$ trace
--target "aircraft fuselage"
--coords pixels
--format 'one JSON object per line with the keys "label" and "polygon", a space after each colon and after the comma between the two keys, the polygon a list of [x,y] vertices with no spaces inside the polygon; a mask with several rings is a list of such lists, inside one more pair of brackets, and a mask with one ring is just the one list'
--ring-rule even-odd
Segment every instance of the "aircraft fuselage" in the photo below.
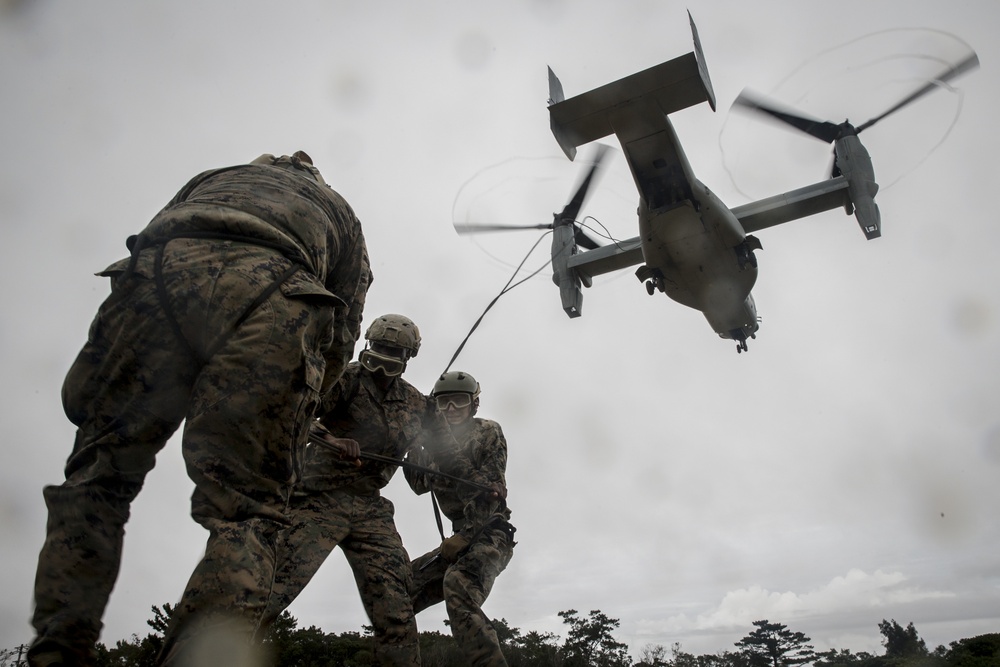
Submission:
{"label": "aircraft fuselage", "polygon": [[756,261],[738,250],[746,245],[746,235],[735,216],[717,197],[696,179],[690,188],[697,201],[686,199],[663,209],[650,211],[642,201],[639,207],[639,227],[644,263],[637,273],[640,278],[649,281],[674,301],[703,312],[711,327],[722,337],[743,340],[755,333],[758,327],[756,308],[750,292],[757,278]]}
{"label": "aircraft fuselage", "polygon": [[743,341],[757,331],[756,307],[749,293],[757,278],[756,261],[744,230],[730,209],[695,176],[668,116],[651,105],[629,104],[611,114],[612,125],[628,162],[640,199],[638,210],[639,228],[645,266],[636,271],[640,279],[652,281],[653,286],[677,302],[703,312],[709,323],[720,336]]}

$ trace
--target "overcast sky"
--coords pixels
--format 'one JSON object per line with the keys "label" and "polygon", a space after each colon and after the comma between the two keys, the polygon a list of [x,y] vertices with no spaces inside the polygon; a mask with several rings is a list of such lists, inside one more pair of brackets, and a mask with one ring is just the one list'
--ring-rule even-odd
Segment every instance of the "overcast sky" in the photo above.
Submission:
{"label": "overcast sky", "polygon": [[[124,244],[195,172],[303,149],[362,218],[375,272],[365,320],[390,311],[408,315],[420,326],[425,342],[406,377],[425,392],[541,232],[459,238],[452,221],[544,223],[563,206],[583,165],[565,160],[548,130],[546,64],[557,72],[569,97],[691,51],[686,8],[695,16],[719,104],[715,114],[704,104],[674,114],[675,126],[698,178],[732,207],[819,181],[829,172],[830,146],[728,109],[745,85],[825,120],[863,122],[972,46],[983,68],[862,134],[880,180],[883,238],[867,243],[853,218],[838,210],[760,232],[759,277],[754,293],[763,325],[746,355],[716,336],[701,315],[660,295],[650,299],[631,269],[597,279],[585,295],[583,318],[568,320],[546,271],[500,298],[453,367],[474,373],[483,386],[481,415],[501,422],[509,442],[509,499],[519,543],[485,610],[519,628],[564,635],[559,610],[600,611],[622,622],[616,634],[637,656],[644,644],[680,644],[695,654],[729,650],[763,618],[810,635],[815,647],[881,652],[878,621],[912,622],[930,647],[1000,629],[1000,416],[1000,260],[996,209],[999,6],[994,2],[723,2],[518,0],[513,2],[70,2],[4,0],[0,2],[0,147],[0,277],[2,281],[0,447],[0,648],[29,641],[32,581],[46,516],[40,488],[59,481],[74,433],[60,408],[60,385],[108,285],[92,274],[125,254]],[[105,643],[149,631],[150,606],[177,601],[207,536],[188,516],[189,483],[176,440],[167,445],[133,508],[120,578],[106,614]],[[347,563],[335,552],[290,612],[328,632],[357,631],[366,622]],[[620,240],[636,235],[636,193],[617,150],[586,210]],[[438,543],[430,501],[411,495],[400,474],[386,489],[411,556]],[[418,616],[421,629],[446,631],[440,606]],[[546,262],[547,238],[525,265],[532,271]]]}

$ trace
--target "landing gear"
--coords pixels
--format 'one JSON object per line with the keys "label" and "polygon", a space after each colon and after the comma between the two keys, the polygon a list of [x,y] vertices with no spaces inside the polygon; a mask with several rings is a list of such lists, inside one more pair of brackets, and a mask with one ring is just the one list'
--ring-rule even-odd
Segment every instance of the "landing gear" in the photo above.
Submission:
{"label": "landing gear", "polygon": [[645,287],[647,292],[650,296],[654,295],[656,291],[664,292],[664,282],[662,278],[663,277],[655,276],[645,281]]}
{"label": "landing gear", "polygon": [[647,266],[643,265],[636,270],[636,277],[644,283],[647,292],[651,297],[657,290],[664,293],[665,287],[664,276],[660,270],[651,268]]}
{"label": "landing gear", "polygon": [[[739,330],[733,330],[731,333],[733,339],[736,340],[737,345],[736,348],[738,353],[740,354],[745,351],[748,351],[747,336]],[[751,333],[748,338],[754,339],[756,338],[755,333]]]}
{"label": "landing gear", "polygon": [[759,239],[751,235],[747,235],[742,243],[734,247],[741,270],[746,269],[747,265],[757,268],[757,259],[753,251],[763,249]]}

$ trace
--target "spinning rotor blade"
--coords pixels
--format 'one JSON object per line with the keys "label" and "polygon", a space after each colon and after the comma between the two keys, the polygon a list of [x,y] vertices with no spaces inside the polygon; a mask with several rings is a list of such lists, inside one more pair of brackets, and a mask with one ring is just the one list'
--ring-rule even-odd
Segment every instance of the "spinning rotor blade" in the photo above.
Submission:
{"label": "spinning rotor blade", "polygon": [[928,83],[881,114],[867,121],[856,128],[860,132],[913,102],[926,94],[935,90],[948,81],[968,71],[976,69],[979,65],[979,60],[977,55],[974,51],[970,56],[956,65],[947,67],[943,72]]}
{"label": "spinning rotor blade", "polygon": [[468,234],[484,232],[491,232],[517,230],[538,229],[550,229],[554,226],[551,223],[547,224],[523,225],[505,224],[489,224],[457,223],[452,223],[457,233]]}
{"label": "spinning rotor blade", "polygon": [[520,230],[545,230],[552,229],[558,225],[573,225],[574,231],[574,240],[576,245],[588,249],[594,249],[601,247],[600,243],[586,233],[580,224],[576,222],[576,218],[582,208],[588,192],[596,177],[609,147],[599,143],[596,148],[592,164],[575,191],[569,202],[560,213],[554,215],[553,222],[546,224],[482,224],[453,222],[453,226],[458,234],[468,234]]}
{"label": "spinning rotor blade", "polygon": [[574,237],[577,245],[586,249],[591,250],[601,247],[601,244],[596,241],[586,233],[582,226],[576,224],[575,229]]}
{"label": "spinning rotor blade", "polygon": [[603,160],[609,149],[606,145],[598,144],[596,150],[592,165],[570,200],[561,212],[555,215],[555,224],[575,221],[583,205],[590,187],[601,166]]}
{"label": "spinning rotor blade", "polygon": [[[453,223],[454,228],[458,234],[468,234],[522,230],[534,230],[553,229],[554,223],[544,224],[528,225],[494,224]],[[596,249],[602,245],[588,235],[580,225],[575,225],[575,241],[578,246],[588,249]]]}
{"label": "spinning rotor blade", "polygon": [[773,102],[767,102],[761,97],[751,92],[747,89],[743,90],[734,102],[734,106],[740,106],[763,113],[792,126],[826,143],[832,143],[840,136],[843,126],[826,121],[811,119],[793,112],[780,109]]}
{"label": "spinning rotor blade", "polygon": [[761,97],[745,89],[734,102],[734,106],[741,106],[767,114],[812,136],[828,143],[832,143],[842,136],[849,134],[857,134],[936,89],[952,79],[979,66],[978,56],[974,52],[957,64],[949,66],[935,78],[882,113],[860,125],[854,127],[847,121],[839,124],[811,119],[797,112],[779,108],[777,104],[765,100]]}

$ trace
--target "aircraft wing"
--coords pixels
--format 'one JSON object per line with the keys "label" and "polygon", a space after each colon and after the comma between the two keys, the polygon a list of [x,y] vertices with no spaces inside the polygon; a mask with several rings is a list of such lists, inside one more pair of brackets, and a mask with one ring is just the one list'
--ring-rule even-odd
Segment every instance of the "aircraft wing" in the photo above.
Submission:
{"label": "aircraft wing", "polygon": [[732,211],[747,234],[766,228],[840,207],[849,207],[848,182],[842,175],[832,179],[811,185],[785,193],[733,208]]}
{"label": "aircraft wing", "polygon": [[[843,176],[832,179],[782,194],[733,208],[733,212],[747,233],[751,233],[787,222],[844,206],[849,201],[847,197],[847,181]],[[634,237],[591,250],[575,254],[568,261],[568,266],[573,269],[586,281],[596,276],[644,263],[640,237]]]}
{"label": "aircraft wing", "polygon": [[575,271],[587,285],[594,276],[608,273],[639,264],[644,262],[640,237],[634,237],[624,241],[620,241],[591,250],[572,255],[567,262],[567,266]]}

